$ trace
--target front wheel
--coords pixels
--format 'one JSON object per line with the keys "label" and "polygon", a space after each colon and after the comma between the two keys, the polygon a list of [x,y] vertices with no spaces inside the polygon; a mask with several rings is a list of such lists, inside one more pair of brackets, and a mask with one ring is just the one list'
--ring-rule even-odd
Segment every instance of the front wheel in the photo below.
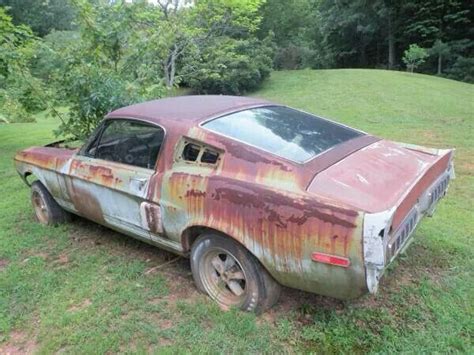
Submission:
{"label": "front wheel", "polygon": [[31,186],[31,196],[32,204],[34,208],[36,218],[41,224],[48,225],[54,225],[66,222],[69,220],[69,214],[63,209],[58,204],[51,195],[45,187],[40,181],[34,181]]}
{"label": "front wheel", "polygon": [[236,307],[246,311],[260,313],[271,307],[278,299],[280,292],[280,286],[248,251],[235,241],[229,238],[216,234],[211,233],[201,235],[192,246],[191,255],[191,268],[196,285],[200,291],[207,294],[223,308]]}

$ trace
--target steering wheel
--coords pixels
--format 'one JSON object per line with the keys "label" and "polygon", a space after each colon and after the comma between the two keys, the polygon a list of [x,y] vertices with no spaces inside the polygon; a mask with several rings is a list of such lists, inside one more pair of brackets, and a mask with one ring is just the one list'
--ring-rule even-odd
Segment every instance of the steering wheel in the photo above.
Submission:
{"label": "steering wheel", "polygon": [[135,146],[136,146],[136,137],[128,137],[128,138],[119,143],[116,147],[115,153],[116,157],[116,161],[127,164],[133,164],[135,160],[135,157],[130,152],[131,149]]}
{"label": "steering wheel", "polygon": [[137,158],[134,154],[130,152],[130,150],[140,145],[146,146],[147,153],[149,154],[151,148],[147,143],[141,140],[134,136],[135,137],[130,137],[126,139],[123,143],[120,143],[117,147],[116,154],[118,159],[116,160],[123,163],[133,165],[137,165],[136,158]]}

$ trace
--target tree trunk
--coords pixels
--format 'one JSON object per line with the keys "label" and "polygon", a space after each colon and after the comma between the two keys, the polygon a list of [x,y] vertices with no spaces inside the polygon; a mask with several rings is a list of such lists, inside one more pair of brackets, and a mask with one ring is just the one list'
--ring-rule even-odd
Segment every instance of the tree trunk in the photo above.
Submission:
{"label": "tree trunk", "polygon": [[394,38],[392,22],[391,14],[389,12],[388,21],[388,69],[390,70],[394,67],[395,61],[395,38]]}
{"label": "tree trunk", "polygon": [[163,66],[165,83],[168,88],[169,88],[173,87],[174,83],[175,74],[176,68],[176,46],[169,55],[165,61]]}
{"label": "tree trunk", "polygon": [[173,87],[174,83],[176,68],[176,49],[175,49],[172,54],[170,65],[170,79],[169,83],[170,83],[169,87]]}
{"label": "tree trunk", "polygon": [[171,87],[170,82],[170,76],[169,72],[168,59],[166,59],[163,63],[163,67],[165,83],[168,88]]}
{"label": "tree trunk", "polygon": [[438,59],[438,68],[437,75],[441,75],[442,73],[442,56],[443,55],[439,54]]}
{"label": "tree trunk", "polygon": [[378,67],[380,66],[380,44],[377,40],[377,45],[375,46],[376,50],[375,55],[375,66]]}

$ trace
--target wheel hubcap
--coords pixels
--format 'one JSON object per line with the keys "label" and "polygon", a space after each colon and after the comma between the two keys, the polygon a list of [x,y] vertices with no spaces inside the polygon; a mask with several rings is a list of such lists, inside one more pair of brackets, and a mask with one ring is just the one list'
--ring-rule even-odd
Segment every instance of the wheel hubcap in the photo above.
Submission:
{"label": "wheel hubcap", "polygon": [[45,203],[43,199],[39,193],[35,191],[32,196],[32,200],[35,211],[36,216],[40,223],[46,224],[48,221],[48,211]]}
{"label": "wheel hubcap", "polygon": [[203,259],[203,264],[200,270],[201,278],[206,289],[209,295],[214,299],[222,306],[226,308],[233,306],[237,306],[241,305],[245,298],[246,294],[246,276],[242,267],[236,258],[228,252],[220,249],[216,249],[208,252]]}

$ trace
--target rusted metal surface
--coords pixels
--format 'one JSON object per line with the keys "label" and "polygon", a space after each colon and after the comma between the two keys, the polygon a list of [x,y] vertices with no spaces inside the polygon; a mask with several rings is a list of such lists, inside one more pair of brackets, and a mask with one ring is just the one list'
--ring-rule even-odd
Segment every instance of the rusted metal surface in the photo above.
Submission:
{"label": "rusted metal surface", "polygon": [[197,96],[175,97],[151,101],[121,108],[109,114],[107,117],[131,117],[142,118],[154,122],[161,123],[164,121],[173,121],[175,125],[178,124],[189,127],[200,121],[228,112],[241,110],[252,107],[256,107],[271,104],[267,100],[246,97],[215,95],[207,95],[205,96]]}
{"label": "rusted metal surface", "polygon": [[448,164],[451,157],[451,151],[446,151],[443,155],[429,154],[406,148],[389,141],[383,140],[363,148],[328,168],[316,176],[309,187],[308,191],[319,196],[325,196],[332,199],[342,201],[363,211],[373,213],[384,211],[400,203],[400,217],[404,216],[408,208],[412,206],[418,197],[442,172],[448,168]]}
{"label": "rusted metal surface", "polygon": [[[154,171],[82,156],[73,151],[49,147],[30,148],[17,154],[15,158],[17,169],[22,176],[31,172],[41,180],[61,206],[68,210],[158,246],[183,254],[189,251],[189,240],[182,239],[193,228],[210,228],[234,238],[248,249],[281,284],[342,299],[353,298],[375,290],[380,276],[388,261],[385,254],[391,226],[394,232],[405,217],[429,191],[440,176],[451,167],[452,151],[440,151],[402,145],[365,135],[335,147],[305,164],[294,163],[201,128],[198,123],[219,114],[269,104],[264,100],[230,97],[187,97],[162,100],[123,108],[108,115],[108,119],[121,118],[135,118],[163,126],[167,133]],[[201,164],[177,159],[184,139],[200,142],[219,152],[220,156],[216,164]],[[312,260],[313,254],[334,256],[334,260],[347,260],[347,268]]]}

